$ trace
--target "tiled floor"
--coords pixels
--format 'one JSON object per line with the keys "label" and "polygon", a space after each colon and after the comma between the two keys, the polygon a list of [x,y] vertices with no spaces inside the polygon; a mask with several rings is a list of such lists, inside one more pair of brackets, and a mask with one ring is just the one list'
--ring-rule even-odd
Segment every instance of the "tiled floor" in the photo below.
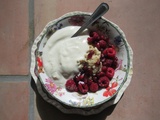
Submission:
{"label": "tiled floor", "polygon": [[[160,1],[158,0],[151,1],[151,0],[95,0],[55,0],[51,1],[45,0],[23,0],[19,1],[15,0],[10,1],[6,0],[4,1],[0,1],[0,57],[0,105],[0,120],[52,120],[81,120],[79,119],[88,120],[155,120],[159,120],[160,116],[160,93],[159,95],[160,87],[160,74],[159,70],[160,62],[160,45],[159,38],[160,18],[159,9]],[[30,49],[34,39],[42,30],[48,22],[70,11],[82,11],[91,12],[102,2],[107,2],[111,9],[103,16],[119,25],[124,32],[134,52],[134,59],[133,63],[134,67],[134,74],[130,85],[127,89],[119,103],[115,106],[108,108],[96,115],[87,116],[71,115],[64,114],[49,104],[45,102],[37,92],[33,82],[31,87],[31,78],[29,73],[30,55]]]}

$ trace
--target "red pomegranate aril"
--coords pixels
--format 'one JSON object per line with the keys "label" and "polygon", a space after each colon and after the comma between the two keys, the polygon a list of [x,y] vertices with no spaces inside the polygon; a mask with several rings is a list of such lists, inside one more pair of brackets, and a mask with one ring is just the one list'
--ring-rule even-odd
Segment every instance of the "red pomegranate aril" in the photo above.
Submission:
{"label": "red pomegranate aril", "polygon": [[100,64],[100,60],[99,60],[94,64],[97,66],[101,65]]}
{"label": "red pomegranate aril", "polygon": [[87,59],[91,59],[94,53],[94,51],[92,50],[90,50],[88,55],[87,58]]}

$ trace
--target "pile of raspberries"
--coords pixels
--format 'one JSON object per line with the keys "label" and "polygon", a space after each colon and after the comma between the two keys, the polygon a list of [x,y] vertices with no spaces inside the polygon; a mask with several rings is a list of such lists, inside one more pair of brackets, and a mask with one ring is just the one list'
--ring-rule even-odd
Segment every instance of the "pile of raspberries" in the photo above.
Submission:
{"label": "pile of raspberries", "polygon": [[[70,92],[78,92],[82,94],[86,94],[88,92],[95,92],[99,90],[99,89],[106,88],[109,86],[109,83],[113,77],[115,72],[115,70],[118,64],[117,62],[118,60],[116,56],[116,53],[115,46],[111,44],[109,38],[99,34],[96,32],[91,32],[90,35],[87,40],[88,40],[88,44],[93,46],[97,48],[100,52],[101,50],[101,56],[99,61],[97,61],[95,65],[97,66],[101,66],[99,71],[95,74],[94,75],[92,69],[88,68],[87,63],[84,63],[82,68],[81,68],[79,73],[74,76],[74,78],[70,79],[67,80],[65,85],[66,89]],[[88,59],[92,59],[92,54],[94,53],[89,53],[88,55]]]}

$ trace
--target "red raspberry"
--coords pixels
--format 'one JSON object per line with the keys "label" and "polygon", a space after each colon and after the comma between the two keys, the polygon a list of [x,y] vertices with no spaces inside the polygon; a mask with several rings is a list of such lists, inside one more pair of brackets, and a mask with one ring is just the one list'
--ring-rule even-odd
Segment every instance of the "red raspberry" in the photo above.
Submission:
{"label": "red raspberry", "polygon": [[109,38],[105,36],[101,35],[100,38],[101,39],[107,42],[108,43],[109,42]]}
{"label": "red raspberry", "polygon": [[94,82],[97,82],[98,81],[98,77],[97,76],[93,76],[92,78]]}
{"label": "red raspberry", "polygon": [[87,79],[87,85],[90,86],[93,81],[94,80],[89,79],[88,81]]}
{"label": "red raspberry", "polygon": [[92,82],[90,86],[91,87],[89,87],[91,92],[95,92],[98,91],[98,84],[94,82]]}
{"label": "red raspberry", "polygon": [[80,93],[85,94],[88,92],[88,85],[83,82],[79,82],[78,85],[78,86]]}
{"label": "red raspberry", "polygon": [[65,85],[66,89],[71,92],[77,92],[78,90],[77,86],[76,85],[76,84],[73,79],[69,79],[69,81],[68,79]]}
{"label": "red raspberry", "polygon": [[109,44],[109,48],[111,48],[115,49],[115,46],[111,44]]}
{"label": "red raspberry", "polygon": [[113,62],[113,60],[111,59],[106,59],[105,64],[106,66],[111,67]]}
{"label": "red raspberry", "polygon": [[102,35],[101,34],[100,39],[104,39],[103,40],[106,38]]}
{"label": "red raspberry", "polygon": [[87,40],[90,45],[93,41],[93,38],[92,37],[88,37]]}
{"label": "red raspberry", "polygon": [[93,38],[95,39],[99,39],[100,38],[97,32],[93,32]]}
{"label": "red raspberry", "polygon": [[101,71],[102,72],[99,72],[97,76],[100,77],[105,76],[105,73]]}
{"label": "red raspberry", "polygon": [[114,75],[115,72],[113,68],[112,67],[108,67],[106,74],[109,79],[112,79]]}
{"label": "red raspberry", "polygon": [[111,48],[106,48],[103,52],[104,55],[108,57],[113,58],[115,57],[116,53],[115,49]]}
{"label": "red raspberry", "polygon": [[100,39],[99,44],[101,48],[106,48],[107,43],[105,42],[107,41],[101,40]]}
{"label": "red raspberry", "polygon": [[101,77],[98,81],[98,85],[103,88],[105,88],[109,86],[109,81],[108,77],[105,76]]}
{"label": "red raspberry", "polygon": [[115,57],[112,64],[112,68],[115,69],[117,68],[118,64],[118,59],[119,58]]}
{"label": "red raspberry", "polygon": [[101,70],[104,72],[108,71],[107,70],[107,67],[106,66],[102,66]]}

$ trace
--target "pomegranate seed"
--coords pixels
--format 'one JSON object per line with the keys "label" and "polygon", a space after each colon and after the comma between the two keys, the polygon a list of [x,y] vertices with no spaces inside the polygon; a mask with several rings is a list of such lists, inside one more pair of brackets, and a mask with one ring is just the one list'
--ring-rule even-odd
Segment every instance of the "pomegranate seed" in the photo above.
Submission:
{"label": "pomegranate seed", "polygon": [[99,60],[94,64],[97,66],[101,65],[100,64],[100,60]]}
{"label": "pomegranate seed", "polygon": [[92,50],[90,50],[88,55],[87,58],[87,59],[91,59],[94,53],[94,51]]}

